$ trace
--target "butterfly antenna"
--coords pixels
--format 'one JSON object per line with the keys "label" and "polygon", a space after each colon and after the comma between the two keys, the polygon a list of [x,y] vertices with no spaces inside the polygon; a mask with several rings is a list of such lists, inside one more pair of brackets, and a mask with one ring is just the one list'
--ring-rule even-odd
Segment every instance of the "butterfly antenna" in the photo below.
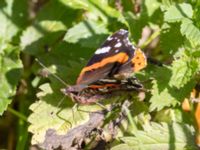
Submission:
{"label": "butterfly antenna", "polygon": [[43,63],[36,58],[35,60],[38,64],[44,68],[53,76],[63,84],[68,87],[69,85],[63,80],[58,76],[52,73]]}

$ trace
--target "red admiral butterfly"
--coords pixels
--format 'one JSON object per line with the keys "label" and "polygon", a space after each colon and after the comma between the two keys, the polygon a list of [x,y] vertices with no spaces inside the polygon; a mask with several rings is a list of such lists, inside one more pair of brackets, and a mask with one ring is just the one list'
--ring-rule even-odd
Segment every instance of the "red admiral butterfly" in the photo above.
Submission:
{"label": "red admiral butterfly", "polygon": [[76,85],[72,86],[66,88],[61,90],[64,94],[70,96],[74,100],[80,103],[85,104],[96,102],[97,100],[105,98],[114,93],[117,93],[121,91],[131,91],[136,90],[138,91],[144,88],[138,81],[137,78],[131,76],[132,73],[140,70],[146,66],[147,64],[146,58],[143,52],[139,48],[135,48],[131,43],[128,38],[128,31],[121,29],[112,35],[107,38],[107,40],[103,43],[101,47],[96,50],[94,56],[90,59],[88,63],[82,70],[77,80]]}

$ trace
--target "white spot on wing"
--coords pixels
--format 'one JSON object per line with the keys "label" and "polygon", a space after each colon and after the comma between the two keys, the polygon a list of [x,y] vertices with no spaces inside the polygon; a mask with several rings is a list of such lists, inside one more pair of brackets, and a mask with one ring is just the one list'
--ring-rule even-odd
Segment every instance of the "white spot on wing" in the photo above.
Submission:
{"label": "white spot on wing", "polygon": [[119,51],[119,49],[115,50],[115,53],[118,53]]}
{"label": "white spot on wing", "polygon": [[136,47],[130,42],[128,38],[126,38],[126,40],[129,46],[130,46],[134,49],[136,49]]}
{"label": "white spot on wing", "polygon": [[120,43],[118,43],[113,47],[117,48],[121,46],[123,44],[119,42]]}
{"label": "white spot on wing", "polygon": [[107,39],[109,41],[111,41],[113,39],[110,35]]}
{"label": "white spot on wing", "polygon": [[108,46],[106,47],[100,48],[96,50],[95,54],[101,54],[109,52],[111,48],[112,47]]}

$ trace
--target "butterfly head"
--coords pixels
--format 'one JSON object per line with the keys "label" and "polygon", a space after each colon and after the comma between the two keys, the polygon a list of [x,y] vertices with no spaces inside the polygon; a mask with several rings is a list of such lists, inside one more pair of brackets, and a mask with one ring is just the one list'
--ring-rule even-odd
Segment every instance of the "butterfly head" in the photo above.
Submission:
{"label": "butterfly head", "polygon": [[86,88],[87,85],[82,84],[78,84],[78,85],[69,86],[69,87],[61,89],[61,92],[65,94],[65,95],[69,95],[67,94],[71,93],[77,94],[78,93],[85,88]]}

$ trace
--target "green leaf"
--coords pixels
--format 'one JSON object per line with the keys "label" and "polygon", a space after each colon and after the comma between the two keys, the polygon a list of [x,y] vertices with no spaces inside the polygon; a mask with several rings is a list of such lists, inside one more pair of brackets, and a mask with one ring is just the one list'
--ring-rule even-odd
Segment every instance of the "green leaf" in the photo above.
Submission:
{"label": "green leaf", "polygon": [[192,58],[187,56],[184,56],[180,58],[175,60],[176,61],[173,61],[171,69],[172,71],[172,77],[170,77],[174,80],[171,80],[169,84],[178,88],[180,88],[187,84],[192,78],[193,80],[193,78],[199,70],[199,62],[197,60],[193,59]]}
{"label": "green leaf", "polygon": [[164,107],[175,106],[177,103],[178,105],[178,100],[176,100],[176,98],[172,95],[170,93],[169,88],[166,88],[159,92],[158,85],[158,83],[157,82],[153,82],[152,96],[150,100],[151,104],[149,109],[151,110],[149,111],[152,111],[156,109],[158,110],[156,111],[158,111],[164,108]]}
{"label": "green leaf", "polygon": [[149,17],[153,15],[157,10],[157,8],[158,10],[160,6],[160,2],[157,0],[145,0],[144,4],[145,3],[147,13]]}
{"label": "green leaf", "polygon": [[141,34],[143,29],[146,24],[147,20],[143,18],[146,18],[147,16],[144,17],[143,15],[141,18],[139,18],[131,12],[126,12],[128,13],[124,13],[124,17],[126,20],[128,24],[130,32],[131,32],[131,35],[136,42],[137,44],[140,38],[141,38]]}
{"label": "green leaf", "polygon": [[[23,32],[21,37],[21,41],[20,45],[23,51],[33,55],[44,53],[50,49],[54,48],[60,41],[65,34],[67,28],[71,26],[78,16],[80,15],[79,10],[75,10],[69,7],[64,5],[64,3],[68,0],[59,0],[57,1],[48,1],[48,3],[41,8],[34,21],[32,25],[31,25],[25,30]],[[67,17],[67,22],[66,20]]]}
{"label": "green leaf", "polygon": [[156,122],[167,122],[165,123],[179,122],[188,124],[192,124],[193,122],[193,118],[192,118],[190,113],[186,112],[183,112],[182,108],[181,110],[181,106],[177,107],[172,107],[174,108],[170,107],[170,108],[163,109],[160,111],[156,112],[155,116],[153,120]]}
{"label": "green leaf", "polygon": [[200,36],[200,30],[194,25],[192,21],[188,19],[184,19],[182,22],[181,27],[181,31],[182,35],[186,36],[186,38],[195,44],[196,44],[200,45],[200,40],[199,42]]}
{"label": "green leaf", "polygon": [[183,19],[188,18],[192,18],[193,12],[192,6],[190,4],[184,3],[180,3],[182,4],[171,5],[164,14],[164,20],[168,22],[177,22],[182,20]]}
{"label": "green leaf", "polygon": [[61,2],[66,5],[72,7],[70,8],[79,9],[83,9],[87,10],[89,6],[88,5],[88,0],[72,0],[74,1],[68,0],[63,1]]}
{"label": "green leaf", "polygon": [[193,131],[194,133],[194,128],[187,126],[189,125],[175,123],[169,124],[164,123],[160,124],[159,124],[152,122],[152,123],[147,125],[147,124],[143,126],[144,130],[145,131],[139,131],[139,130],[134,134],[135,136],[124,137],[120,139],[123,141],[123,144],[118,145],[112,148],[111,150],[119,150],[119,148],[123,149],[124,148],[132,150],[153,150],[151,149],[158,150],[160,149],[165,150],[171,149],[178,150],[184,150],[182,149],[192,150],[197,148],[194,142],[194,136]]}
{"label": "green leaf", "polygon": [[174,53],[179,49],[182,44],[183,46],[184,39],[180,32],[180,24],[179,26],[176,22],[176,24],[170,25],[170,26],[166,24],[163,25],[162,30],[160,37],[160,43],[161,49],[163,53],[163,57],[165,57],[167,59],[172,58]]}
{"label": "green leaf", "polygon": [[162,9],[164,10],[171,6],[171,3],[173,3],[169,0],[162,0],[161,10]]}
{"label": "green leaf", "polygon": [[8,0],[4,1],[0,1],[0,38],[1,39],[3,40],[1,42],[5,41],[6,44],[9,40],[10,42],[12,38],[17,35],[20,30],[21,29],[26,26],[25,25],[27,20],[27,1],[25,0],[20,1],[20,3],[14,0]]}
{"label": "green leaf", "polygon": [[[99,110],[103,109],[96,105],[83,106],[85,105],[72,108],[73,105],[70,98],[66,98],[62,95],[61,94],[58,89],[52,89],[49,84],[43,84],[40,88],[41,91],[36,94],[39,99],[40,100],[36,102],[31,105],[30,108],[33,111],[31,115],[29,116],[28,120],[31,124],[28,129],[33,135],[31,144],[38,144],[43,142],[45,138],[45,134],[48,129],[55,129],[57,132],[57,134],[66,134],[68,130],[76,126],[84,123],[88,121],[90,112]],[[58,107],[59,102],[64,98],[65,101],[61,104],[63,105]],[[55,87],[55,85],[51,87]],[[57,93],[54,92],[57,91]]]}
{"label": "green leaf", "polygon": [[103,22],[108,24],[108,25],[113,23],[111,22],[115,20],[115,23],[117,23],[117,21],[122,22],[120,23],[124,23],[124,21],[120,12],[115,9],[113,9],[113,8],[109,6],[108,1],[96,0],[89,0],[88,2],[90,9],[91,13],[89,14],[99,14],[99,16],[103,21]]}
{"label": "green leaf", "polygon": [[[122,8],[123,9],[123,11],[133,11],[133,8],[134,8],[134,2],[132,1],[122,0],[121,3],[122,6],[121,7],[124,7]],[[120,7],[120,6],[119,7]]]}
{"label": "green leaf", "polygon": [[112,148],[110,149],[113,150],[132,150],[132,149],[129,145],[125,144],[118,144],[120,145],[115,146]]}
{"label": "green leaf", "polygon": [[10,104],[13,96],[15,95],[17,86],[21,76],[22,68],[22,64],[19,58],[19,49],[8,44],[6,45],[8,46],[3,48],[5,49],[1,49],[0,54],[0,83],[1,81],[0,88],[0,116],[7,108],[8,104]]}
{"label": "green leaf", "polygon": [[159,3],[157,0],[153,0],[153,1],[148,0],[143,2],[140,7],[141,11],[139,14],[140,15],[135,14],[131,11],[130,11],[123,13],[125,20],[126,18],[127,25],[131,34],[131,36],[135,42],[136,43],[138,43],[141,38],[143,31],[144,27],[149,25],[155,24],[154,28],[155,27],[162,22],[162,15],[159,8]]}
{"label": "green leaf", "polygon": [[[178,89],[175,87],[173,82],[176,82],[172,76],[172,71],[170,67],[162,67],[164,68],[160,68],[154,71],[153,72],[152,76],[155,78],[152,82],[153,85],[152,88],[151,92],[152,96],[150,99],[151,104],[149,109],[152,111],[156,109],[158,111],[164,108],[165,107],[174,106],[182,102],[185,97],[188,96],[194,86],[195,82],[194,84],[195,81],[192,80],[186,84],[181,88]],[[172,83],[174,85],[172,85],[168,83]]]}
{"label": "green leaf", "polygon": [[194,23],[196,24],[196,25],[199,29],[200,25],[200,22],[197,20],[200,20],[200,11],[199,6],[200,8],[200,2],[198,2],[200,1],[196,2],[196,7],[195,5],[193,19],[196,20],[198,21]]}
{"label": "green leaf", "polygon": [[174,106],[179,102],[173,97],[174,96],[170,94],[171,88],[168,83],[169,83],[170,79],[171,73],[170,69],[166,67],[162,68],[157,68],[154,73],[155,77],[155,80],[152,81],[152,85],[153,84],[151,92],[152,96],[150,99],[151,104],[150,107],[150,111],[154,110],[155,109],[160,110],[164,107],[169,106]]}
{"label": "green leaf", "polygon": [[64,40],[70,43],[75,43],[79,42],[83,47],[89,47],[93,48],[94,47],[98,47],[102,41],[104,38],[105,40],[105,34],[109,33],[108,32],[108,30],[106,28],[105,24],[100,23],[93,21],[83,21],[69,29],[64,38]]}
{"label": "green leaf", "polygon": [[120,12],[113,8],[109,6],[108,1],[96,0],[75,0],[77,1],[66,0],[66,5],[70,6],[72,8],[78,9],[82,9],[87,12],[85,15],[85,19],[87,19],[96,20],[96,21],[100,18],[103,22],[104,23],[108,24],[112,22],[110,22],[113,18],[118,19],[123,22],[123,21],[119,19],[122,17]]}

